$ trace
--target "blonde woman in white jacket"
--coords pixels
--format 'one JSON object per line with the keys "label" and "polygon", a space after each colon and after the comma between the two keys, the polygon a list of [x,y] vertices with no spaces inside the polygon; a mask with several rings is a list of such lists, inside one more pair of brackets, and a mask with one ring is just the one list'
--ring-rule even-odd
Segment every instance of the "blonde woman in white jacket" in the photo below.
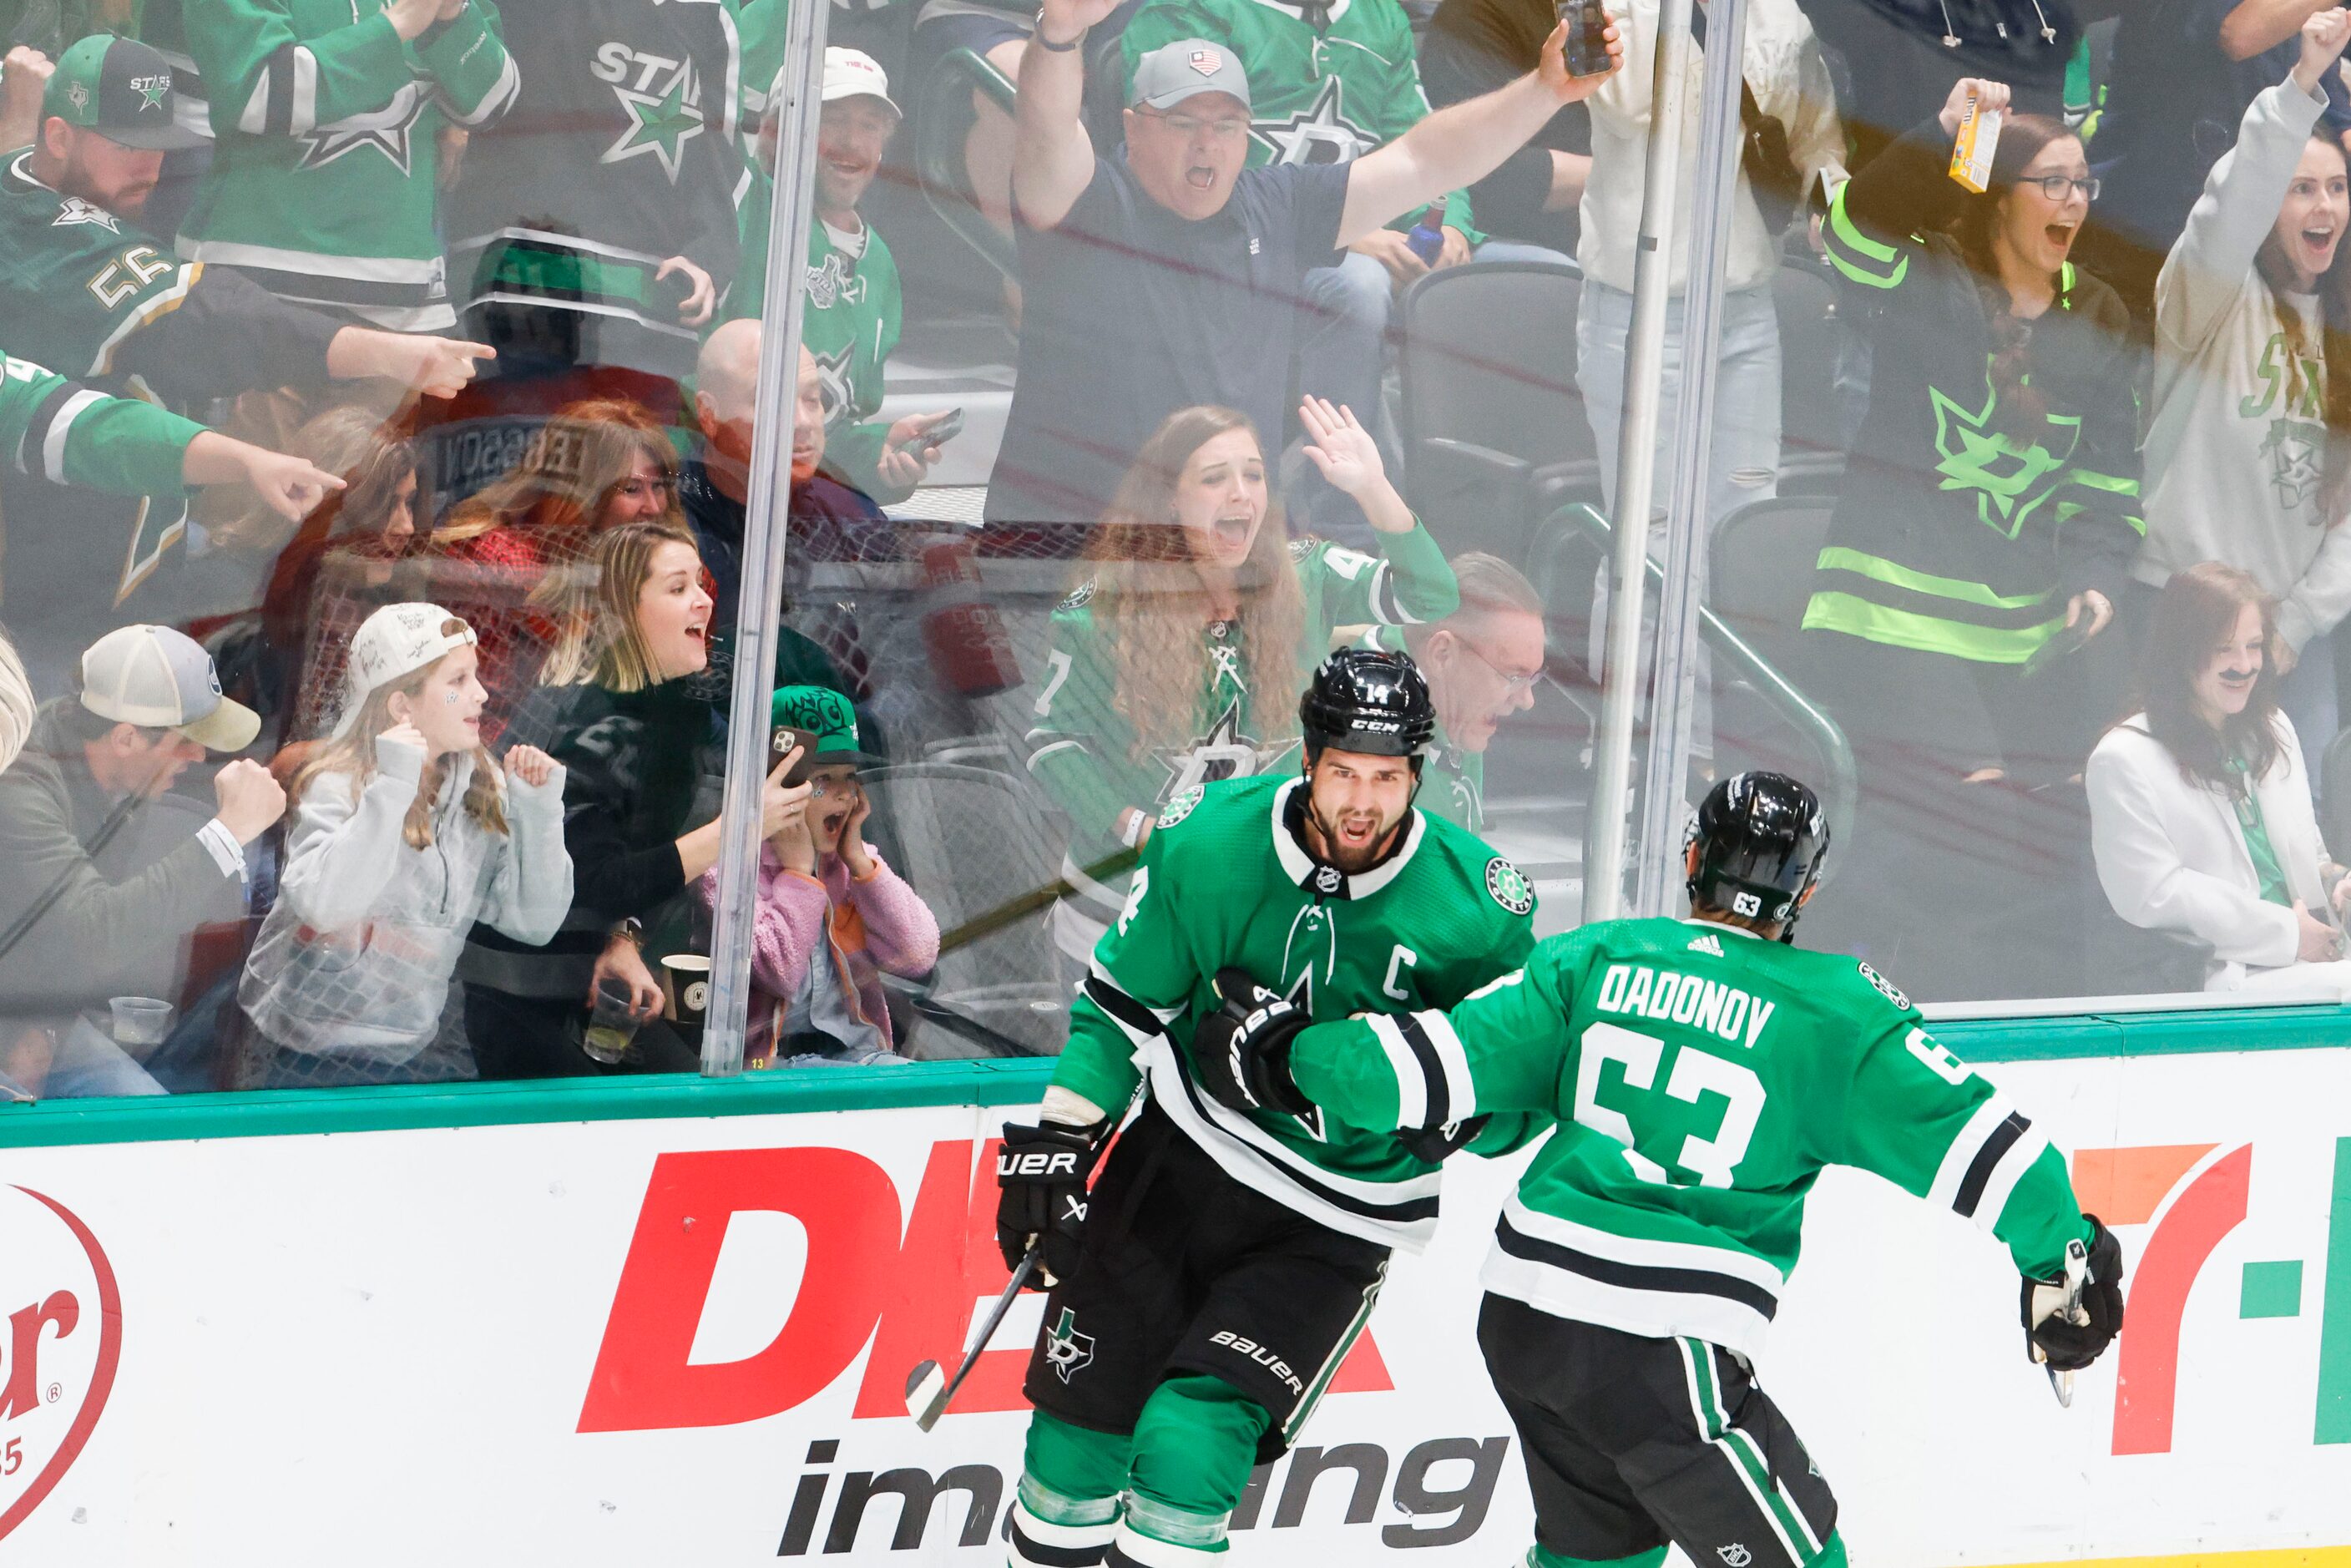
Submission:
{"label": "blonde woman in white jacket", "polygon": [[2351,885],[2323,843],[2292,722],[2275,706],[2277,680],[2268,655],[2278,644],[2270,601],[2248,573],[2209,561],[2176,574],[2152,610],[2141,655],[2145,709],[2110,729],[2092,753],[2086,774],[2095,869],[2114,910],[2134,925],[2189,936],[2213,947],[2207,989],[2351,988],[2351,963],[2343,959],[2342,921]]}
{"label": "blonde woman in white jacket", "polygon": [[2279,701],[2300,734],[2306,773],[2340,726],[2331,633],[2351,607],[2351,529],[2346,529],[2346,419],[2351,419],[2351,269],[2340,244],[2351,221],[2351,186],[2343,147],[2322,128],[2323,80],[2351,40],[2351,13],[2328,9],[2303,25],[2300,57],[2286,80],[2259,94],[2246,111],[2235,146],[2216,164],[2157,282],[2155,376],[2145,455],[2145,543],[2132,570],[2135,581],[2152,591],[2191,564],[2214,559],[2246,570],[2277,603]]}

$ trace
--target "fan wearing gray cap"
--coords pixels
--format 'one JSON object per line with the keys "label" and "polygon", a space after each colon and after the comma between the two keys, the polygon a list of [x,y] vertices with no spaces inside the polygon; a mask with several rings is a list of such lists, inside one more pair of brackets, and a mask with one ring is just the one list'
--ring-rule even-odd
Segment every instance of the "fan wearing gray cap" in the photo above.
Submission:
{"label": "fan wearing gray cap", "polygon": [[[84,1010],[104,1017],[113,996],[176,999],[185,983],[186,945],[199,927],[241,919],[245,909],[246,848],[281,817],[286,795],[264,767],[245,758],[226,762],[212,780],[216,810],[209,819],[172,785],[207,753],[234,753],[253,743],[260,724],[253,711],[224,696],[211,658],[191,639],[164,626],[135,625],[110,632],[83,653],[78,694],[50,702],[37,715],[23,752],[0,776],[0,1045],[12,1044],[26,1029],[63,1030]],[[54,1078],[47,1092],[67,1092]]]}
{"label": "fan wearing gray cap", "polygon": [[[1301,286],[1308,271],[1334,264],[1337,252],[1445,192],[1472,184],[1525,142],[1564,104],[1590,97],[1609,77],[1570,77],[1562,61],[1563,27],[1547,40],[1537,68],[1495,91],[1430,114],[1390,143],[1344,163],[1246,166],[1250,142],[1250,89],[1244,63],[1226,47],[1202,38],[1176,39],[1136,60],[1124,118],[1124,158],[1101,156],[1081,120],[1085,34],[1115,8],[1116,0],[1046,0],[1021,65],[1013,181],[1026,300],[1017,387],[987,502],[990,520],[1093,523],[1109,502],[1129,461],[1169,412],[1204,402],[1238,409],[1269,433],[1284,431]],[[1613,26],[1608,34],[1612,60],[1622,57]]]}

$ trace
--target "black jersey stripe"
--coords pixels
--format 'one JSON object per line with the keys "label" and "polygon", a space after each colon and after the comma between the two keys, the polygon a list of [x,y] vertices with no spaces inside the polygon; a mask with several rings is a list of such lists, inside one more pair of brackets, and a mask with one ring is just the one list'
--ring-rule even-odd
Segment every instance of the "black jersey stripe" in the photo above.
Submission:
{"label": "black jersey stripe", "polygon": [[1287,1162],[1280,1161],[1219,1126],[1189,1072],[1179,1066],[1176,1076],[1196,1116],[1266,1167],[1296,1186],[1335,1207],[1381,1223],[1403,1224],[1437,1218],[1440,1207],[1437,1195],[1384,1203],[1367,1199],[1326,1186]]}
{"label": "black jersey stripe", "polygon": [[1117,987],[1090,972],[1081,983],[1081,988],[1088,998],[1102,1010],[1134,1032],[1144,1034],[1166,1034],[1165,1025],[1149,1009]]}
{"label": "black jersey stripe", "polygon": [[1517,1230],[1505,1216],[1498,1221],[1497,1244],[1507,1254],[1620,1288],[1670,1293],[1712,1295],[1730,1300],[1753,1309],[1768,1320],[1776,1315],[1777,1297],[1756,1283],[1727,1274],[1700,1269],[1635,1264],[1599,1257]]}
{"label": "black jersey stripe", "polygon": [[27,422],[14,456],[15,465],[19,472],[34,477],[48,479],[46,449],[57,420],[79,389],[71,381],[64,381],[41,400],[32,417]]}
{"label": "black jersey stripe", "polygon": [[2011,1111],[1983,1142],[1970,1164],[1954,1198],[1953,1210],[1961,1217],[1973,1218],[1994,1169],[2032,1124],[2021,1112]]}
{"label": "black jersey stripe", "polygon": [[1449,1102],[1448,1080],[1436,1047],[1416,1015],[1406,1013],[1394,1018],[1399,1035],[1410,1049],[1421,1071],[1425,1085],[1425,1112],[1422,1125],[1427,1128],[1442,1128],[1454,1119]]}
{"label": "black jersey stripe", "polygon": [[1042,1568],[1096,1568],[1104,1562],[1105,1545],[1100,1544],[1088,1547],[1057,1547],[1038,1542],[1022,1531],[1016,1515],[1009,1524],[1009,1541],[1013,1556],[1021,1563],[1036,1564]]}

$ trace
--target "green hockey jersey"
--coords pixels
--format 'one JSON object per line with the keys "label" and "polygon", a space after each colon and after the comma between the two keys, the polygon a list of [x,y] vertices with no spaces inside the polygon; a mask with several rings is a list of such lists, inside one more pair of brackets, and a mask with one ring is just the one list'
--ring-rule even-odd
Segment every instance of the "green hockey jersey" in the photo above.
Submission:
{"label": "green hockey jersey", "polygon": [[[147,402],[108,395],[72,382],[30,361],[0,353],[0,451],[18,473],[50,482],[137,497],[180,490],[184,453],[204,426]],[[19,533],[40,528],[40,517],[16,519]]]}
{"label": "green hockey jersey", "polygon": [[[840,479],[883,505],[893,505],[912,495],[912,486],[883,485],[877,472],[889,425],[874,418],[884,398],[884,363],[898,343],[903,318],[903,292],[893,256],[879,231],[868,223],[859,234],[844,233],[811,214],[804,278],[802,340],[820,368],[827,423],[825,466]],[[747,193],[741,210],[741,264],[721,319],[761,317],[773,181],[760,172]]]}
{"label": "green hockey jersey", "polygon": [[1435,1229],[1439,1170],[1408,1151],[1391,1132],[1269,1112],[1244,1115],[1215,1103],[1198,1088],[1189,1053],[1196,1020],[1217,1006],[1213,976],[1235,964],[1327,1020],[1412,998],[1433,1009],[1449,1005],[1523,959],[1531,948],[1532,891],[1518,871],[1472,835],[1414,810],[1402,844],[1383,864],[1352,877],[1311,858],[1297,838],[1306,781],[1297,777],[1193,785],[1170,800],[1147,844],[1123,910],[1097,949],[1071,1010],[1071,1036],[1052,1082],[1117,1114],[1144,1079],[1162,1112],[1235,1179],[1335,1231],[1418,1251]]}
{"label": "green hockey jersey", "polygon": [[1467,750],[1450,742],[1440,725],[1435,741],[1426,755],[1417,804],[1473,832],[1483,832],[1483,754]]}
{"label": "green hockey jersey", "polygon": [[187,42],[183,0],[141,0],[133,30],[112,29],[126,36],[134,37],[156,48],[172,68],[175,119],[183,128],[208,138],[213,135],[209,109],[209,93]]}
{"label": "green hockey jersey", "polygon": [[474,0],[453,20],[403,43],[377,0],[183,0],[187,41],[209,95],[216,152],[178,240],[183,256],[238,267],[281,298],[335,309],[395,330],[441,330],[455,325],[439,226],[440,131],[447,123],[475,131],[495,122],[515,102],[519,84],[492,0]]}
{"label": "green hockey jersey", "polygon": [[1124,879],[1088,872],[1122,851],[1119,819],[1129,809],[1147,814],[1194,785],[1270,771],[1297,753],[1295,706],[1304,674],[1327,651],[1333,628],[1375,620],[1389,624],[1440,619],[1458,607],[1458,587],[1443,554],[1425,529],[1374,536],[1382,559],[1318,539],[1293,539],[1290,547],[1305,600],[1298,667],[1274,691],[1249,691],[1240,629],[1228,622],[1210,623],[1200,631],[1204,679],[1182,741],[1137,755],[1135,728],[1117,708],[1115,628],[1101,612],[1091,580],[1066,598],[1051,618],[1051,644],[1030,708],[1035,726],[1027,733],[1028,768],[1071,822],[1071,838],[1062,874],[1079,892],[1055,907],[1056,940],[1063,952],[1082,961],[1124,900]]}
{"label": "green hockey jersey", "polygon": [[1867,965],[1847,956],[1802,951],[1714,922],[1649,919],[1599,923],[1543,941],[1524,968],[1493,982],[1458,1008],[1315,1026],[1294,1040],[1290,1066],[1301,1091],[1333,1122],[1380,1129],[1438,1124],[1485,1112],[1547,1112],[1559,1122],[1504,1209],[1482,1279],[1488,1289],[1558,1315],[1650,1337],[1694,1336],[1754,1356],[1798,1255],[1804,1200],[1823,1166],[1845,1164],[1872,1171],[1996,1235],[2025,1275],[2057,1276],[2067,1241],[2089,1239],[2060,1154],[2006,1099],[1933,1039],[1907,998]]}
{"label": "green hockey jersey", "polygon": [[[1252,99],[1249,163],[1343,163],[1399,138],[1429,112],[1408,17],[1396,0],[1332,0],[1321,27],[1306,19],[1311,7],[1269,0],[1150,0],[1130,21],[1122,37],[1124,68],[1120,101],[1123,102],[1142,55],[1171,42],[1196,38],[1225,44],[1246,64]],[[1468,193],[1457,190],[1447,196],[1442,221],[1478,243]],[[1417,210],[1396,219],[1392,227],[1407,230],[1421,214]]]}

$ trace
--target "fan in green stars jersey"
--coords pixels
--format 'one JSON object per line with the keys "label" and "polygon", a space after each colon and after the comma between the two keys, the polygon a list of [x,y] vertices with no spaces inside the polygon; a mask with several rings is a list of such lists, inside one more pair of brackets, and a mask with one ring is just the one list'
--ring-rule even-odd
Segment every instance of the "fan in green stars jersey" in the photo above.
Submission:
{"label": "fan in green stars jersey", "polygon": [[1558,1124],[1504,1208],[1486,1269],[1479,1337],[1496,1387],[1519,1428],[1536,1507],[1537,1568],[1603,1563],[1656,1568],[1670,1541],[1695,1561],[1793,1568],[1844,1563],[1834,1495],[1751,1370],[1797,1257],[1805,1197],[1824,1166],[1855,1165],[1975,1223],[2006,1246],[2019,1270],[2027,1348],[2058,1379],[2091,1364],[2122,1326],[2121,1255],[2112,1234],[2077,1207],[2063,1156],[2019,1110],[1932,1038],[1906,996],[1864,962],[1786,946],[1826,852],[1828,831],[1813,793],[1783,775],[1747,772],[1718,783],[1699,810],[1687,851],[1693,918],[1604,921],[1542,942],[1529,963],[1455,1007],[1316,1025],[1242,976],[1219,984],[1231,1001],[1200,1027],[1192,1053],[1204,1089],[1235,1114],[1321,1114],[1326,1126],[1411,1131],[1489,1113],[1550,1114]]}
{"label": "fan in green stars jersey", "polygon": [[[1439,1161],[1454,1147],[1513,1148],[1548,1119],[1508,1116],[1410,1138],[1270,1110],[1238,1114],[1202,1094],[1191,1022],[1217,1007],[1217,972],[1239,964],[1276,978],[1296,1009],[1328,1020],[1413,997],[1437,1007],[1465,997],[1531,950],[1533,893],[1515,868],[1470,834],[1411,805],[1435,716],[1425,682],[1404,655],[1344,648],[1322,663],[1299,707],[1305,772],[1190,786],[1161,811],[1120,916],[1094,953],[1038,1125],[1005,1128],[998,1240],[1015,1264],[1034,1246],[1053,1288],[1025,1389],[1035,1407],[1009,1538],[1013,1564],[1186,1564],[1213,1562],[1251,1469],[1290,1446],[1374,1306],[1392,1249],[1418,1250],[1435,1228]],[[1086,1186],[1105,1134],[1140,1090],[1145,1101]]]}
{"label": "fan in green stars jersey", "polygon": [[1050,646],[1030,702],[1028,768],[1071,824],[1064,877],[1078,892],[1055,909],[1055,936],[1061,952],[1081,966],[1124,901],[1124,873],[1104,869],[1146,841],[1162,805],[1196,783],[1257,775],[1277,768],[1298,744],[1286,710],[1300,677],[1330,646],[1334,628],[1359,623],[1409,624],[1451,613],[1458,598],[1442,553],[1385,478],[1377,448],[1350,412],[1311,398],[1301,409],[1310,459],[1361,505],[1374,527],[1376,557],[1317,539],[1290,538],[1269,496],[1263,446],[1248,419],[1232,410],[1202,406],[1171,413],[1141,450],[1086,549],[1090,573],[1053,614]]}

